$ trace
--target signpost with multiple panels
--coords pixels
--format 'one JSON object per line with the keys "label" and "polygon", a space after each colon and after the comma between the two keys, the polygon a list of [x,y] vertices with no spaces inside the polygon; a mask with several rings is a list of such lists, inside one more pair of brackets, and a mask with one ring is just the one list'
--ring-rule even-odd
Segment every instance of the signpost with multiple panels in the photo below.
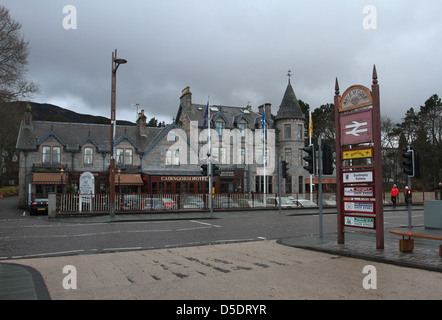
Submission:
{"label": "signpost with multiple panels", "polygon": [[345,244],[345,228],[359,228],[376,230],[376,249],[384,249],[384,241],[382,183],[382,162],[380,128],[380,110],[379,87],[377,77],[376,66],[373,67],[372,90],[360,85],[354,85],[348,88],[341,97],[339,90],[338,80],[336,78],[335,93],[335,123],[336,145],[336,157],[338,220],[338,243]]}

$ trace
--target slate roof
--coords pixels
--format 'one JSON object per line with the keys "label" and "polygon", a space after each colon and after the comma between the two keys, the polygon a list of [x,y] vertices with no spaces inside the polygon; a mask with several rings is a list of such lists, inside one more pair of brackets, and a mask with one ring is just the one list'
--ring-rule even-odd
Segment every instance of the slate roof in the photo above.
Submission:
{"label": "slate roof", "polygon": [[[225,106],[211,105],[210,115],[212,122],[211,127],[214,128],[214,123],[219,119],[223,119],[225,123],[224,129],[232,129],[237,128],[237,123],[243,120],[247,123],[247,127],[252,129],[260,127],[260,123],[262,115],[258,113],[243,107]],[[179,120],[181,111],[188,117],[189,121],[198,121],[198,128],[202,128],[204,123],[204,116],[206,108],[206,105],[197,104],[193,104],[189,107],[180,106],[176,119],[176,123]],[[270,116],[266,114],[266,122],[271,125],[273,122]],[[216,107],[218,111],[211,110]]]}
{"label": "slate roof", "polygon": [[[32,129],[28,127],[21,125],[17,142],[16,148],[25,151],[34,151],[49,138],[52,137],[61,143],[67,152],[80,152],[83,145],[87,143],[93,144],[96,148],[98,152],[110,153],[110,134],[111,126],[102,124],[69,123],[63,122],[33,121],[33,125]],[[146,136],[141,136],[138,132],[138,126],[124,126],[116,125],[116,143],[126,140],[133,145],[137,153],[141,153],[147,150],[157,137],[168,132],[171,128],[171,126],[159,128],[151,127],[146,128]]]}
{"label": "slate roof", "polygon": [[295,119],[306,120],[305,116],[301,109],[299,102],[289,81],[289,82],[284,95],[280,106],[274,121],[285,119]]}

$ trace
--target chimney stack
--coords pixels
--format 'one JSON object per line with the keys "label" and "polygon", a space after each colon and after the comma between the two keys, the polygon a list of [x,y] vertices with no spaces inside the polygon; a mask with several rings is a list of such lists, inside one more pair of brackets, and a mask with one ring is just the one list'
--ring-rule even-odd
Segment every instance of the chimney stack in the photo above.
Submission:
{"label": "chimney stack", "polygon": [[33,121],[32,116],[32,111],[30,102],[27,102],[26,105],[26,107],[24,115],[24,127],[27,127],[32,129],[32,125]]}
{"label": "chimney stack", "polygon": [[138,114],[137,125],[139,133],[142,136],[146,136],[147,132],[147,128],[146,121],[147,117],[144,114],[144,110],[140,110],[142,111]]}
{"label": "chimney stack", "polygon": [[265,105],[265,109],[266,117],[269,117],[270,119],[271,115],[271,103],[266,103]]}
{"label": "chimney stack", "polygon": [[188,86],[182,90],[182,94],[180,98],[180,103],[183,107],[188,108],[190,108],[192,103],[191,100],[192,93],[190,91],[190,87]]}

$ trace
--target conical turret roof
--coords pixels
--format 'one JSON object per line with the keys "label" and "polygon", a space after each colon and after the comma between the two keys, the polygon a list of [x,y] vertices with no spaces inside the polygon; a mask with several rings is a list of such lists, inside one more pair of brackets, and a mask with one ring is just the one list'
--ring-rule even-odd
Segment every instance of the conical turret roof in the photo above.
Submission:
{"label": "conical turret roof", "polygon": [[275,120],[276,121],[284,119],[295,119],[306,120],[306,118],[302,111],[298,100],[291,85],[289,80],[285,93],[278,111]]}

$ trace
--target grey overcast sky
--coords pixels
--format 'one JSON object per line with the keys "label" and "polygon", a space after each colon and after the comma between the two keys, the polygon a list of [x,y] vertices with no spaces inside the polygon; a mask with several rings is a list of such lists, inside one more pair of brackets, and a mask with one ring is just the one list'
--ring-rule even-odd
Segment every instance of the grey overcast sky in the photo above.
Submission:
{"label": "grey overcast sky", "polygon": [[[361,84],[370,88],[373,64],[377,69],[381,93],[381,113],[398,123],[410,107],[417,109],[433,94],[441,95],[442,73],[442,0],[315,0],[309,1],[287,0],[131,0],[123,1],[101,0],[0,0],[1,4],[8,8],[13,18],[22,23],[22,33],[31,46],[27,77],[41,86],[41,91],[32,101],[54,104],[77,112],[110,117],[111,58],[113,50],[118,49],[118,57],[127,59],[128,63],[119,67],[117,74],[117,118],[135,121],[136,110],[132,105],[138,103],[149,118],[154,117],[169,124],[176,114],[182,89],[190,85],[193,103],[206,104],[210,95],[210,104],[236,106],[252,105],[254,110],[263,103],[271,102],[274,115],[279,106],[287,84],[287,70],[292,70],[291,83],[298,98],[309,104],[312,111],[324,103],[333,103],[335,77],[339,80],[341,95],[350,85]],[[73,5],[76,11],[62,11],[68,5]]]}

